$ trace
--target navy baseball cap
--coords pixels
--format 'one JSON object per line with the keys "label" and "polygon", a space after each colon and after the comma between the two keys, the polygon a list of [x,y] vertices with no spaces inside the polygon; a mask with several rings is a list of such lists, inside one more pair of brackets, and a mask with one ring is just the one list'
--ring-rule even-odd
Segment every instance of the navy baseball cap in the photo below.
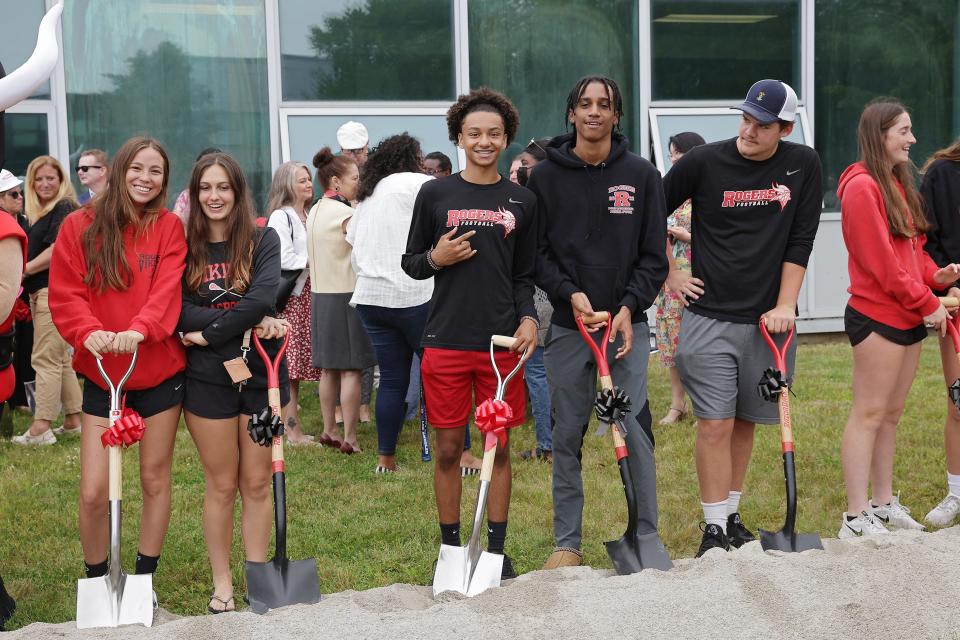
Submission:
{"label": "navy baseball cap", "polygon": [[765,79],[757,82],[751,86],[743,103],[733,108],[745,112],[763,124],[767,124],[777,121],[793,122],[795,120],[798,101],[795,91],[788,85],[782,81],[770,79]]}

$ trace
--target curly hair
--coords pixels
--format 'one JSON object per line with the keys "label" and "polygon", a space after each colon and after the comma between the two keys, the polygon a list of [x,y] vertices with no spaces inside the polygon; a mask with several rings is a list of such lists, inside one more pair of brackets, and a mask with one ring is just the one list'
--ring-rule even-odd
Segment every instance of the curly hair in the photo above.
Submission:
{"label": "curly hair", "polygon": [[405,132],[403,133],[385,138],[370,154],[361,177],[357,199],[360,202],[371,196],[378,183],[384,178],[394,173],[407,172],[422,173],[421,160],[421,147],[419,141]]}
{"label": "curly hair", "polygon": [[504,121],[504,129],[508,144],[513,141],[518,130],[520,119],[518,111],[511,101],[503,94],[487,87],[481,87],[466,94],[460,95],[457,100],[449,109],[447,113],[447,119],[448,135],[451,142],[457,144],[464,120],[468,114],[477,111],[485,111],[499,114]]}

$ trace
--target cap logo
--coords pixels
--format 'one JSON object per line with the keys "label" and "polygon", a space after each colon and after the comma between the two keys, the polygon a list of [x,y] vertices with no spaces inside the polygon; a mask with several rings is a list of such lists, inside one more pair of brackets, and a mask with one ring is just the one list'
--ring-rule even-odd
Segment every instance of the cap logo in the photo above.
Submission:
{"label": "cap logo", "polygon": [[765,96],[765,92],[764,91],[760,91],[757,96],[757,100],[758,102],[762,101]]}

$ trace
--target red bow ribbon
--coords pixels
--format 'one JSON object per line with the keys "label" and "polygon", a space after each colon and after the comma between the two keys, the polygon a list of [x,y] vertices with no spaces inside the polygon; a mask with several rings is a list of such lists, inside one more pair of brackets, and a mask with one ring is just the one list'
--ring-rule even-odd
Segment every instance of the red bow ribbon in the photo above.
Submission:
{"label": "red bow ribbon", "polygon": [[124,407],[122,411],[121,416],[112,427],[108,428],[101,436],[101,442],[104,447],[115,446],[123,446],[128,447],[141,440],[146,426],[142,417],[134,410]]}
{"label": "red bow ribbon", "polygon": [[14,310],[14,315],[16,321],[23,322],[31,321],[32,318],[29,306],[21,299],[18,298],[15,303]]}
{"label": "red bow ribbon", "polygon": [[502,400],[489,398],[477,406],[475,413],[475,422],[479,430],[484,434],[493,433],[499,441],[500,446],[505,446],[507,442],[506,428],[508,423],[514,418],[511,406]]}

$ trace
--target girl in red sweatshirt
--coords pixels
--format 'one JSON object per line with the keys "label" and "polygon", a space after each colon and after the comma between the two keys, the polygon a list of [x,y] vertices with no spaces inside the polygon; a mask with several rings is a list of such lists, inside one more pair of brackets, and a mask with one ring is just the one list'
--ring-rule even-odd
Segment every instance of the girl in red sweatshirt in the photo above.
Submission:
{"label": "girl in red sweatshirt", "polygon": [[[960,265],[951,264],[939,269],[924,250],[925,234],[929,226],[911,171],[909,149],[915,142],[910,117],[903,105],[888,98],[868,103],[861,116],[857,134],[861,160],[847,168],[839,180],[838,195],[841,201],[843,237],[848,251],[849,299],[845,315],[845,330],[854,349],[853,404],[843,437],[841,456],[848,503],[837,537],[844,538],[885,534],[888,528],[923,529],[893,493],[893,463],[897,425],[917,369],[926,326],[935,327],[942,337],[946,332],[947,312],[930,287],[943,288],[960,277]],[[872,487],[873,499],[868,501],[868,484]]]}
{"label": "girl in red sweatshirt", "polygon": [[147,425],[140,447],[140,474],[143,498],[136,573],[151,573],[155,570],[170,519],[172,454],[183,394],[184,350],[174,333],[180,309],[180,284],[186,250],[183,231],[178,219],[165,209],[170,164],[162,146],[151,138],[139,137],[128,140],[118,151],[110,168],[107,190],[63,222],[54,250],[50,270],[49,303],[56,329],[74,349],[73,368],[84,377],[80,463],[81,468],[79,526],[87,577],[97,577],[107,572],[108,518],[108,455],[99,438],[108,425],[109,397],[96,365],[98,358],[113,381],[119,381],[129,365],[129,354],[138,349],[137,365],[126,385],[126,406],[139,413]]}

